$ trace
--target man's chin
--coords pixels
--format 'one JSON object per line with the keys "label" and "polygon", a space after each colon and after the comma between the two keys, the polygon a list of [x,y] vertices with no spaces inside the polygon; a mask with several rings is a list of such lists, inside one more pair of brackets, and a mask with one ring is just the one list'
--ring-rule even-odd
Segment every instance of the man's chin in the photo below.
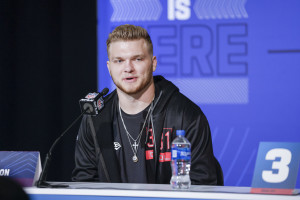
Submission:
{"label": "man's chin", "polygon": [[142,84],[140,85],[135,87],[131,86],[132,87],[127,87],[119,86],[118,89],[125,93],[129,95],[137,95],[144,91],[147,87],[147,85],[146,84]]}
{"label": "man's chin", "polygon": [[125,88],[119,88],[120,90],[129,95],[133,95],[138,93],[139,92],[140,92],[138,88],[129,88],[131,89]]}

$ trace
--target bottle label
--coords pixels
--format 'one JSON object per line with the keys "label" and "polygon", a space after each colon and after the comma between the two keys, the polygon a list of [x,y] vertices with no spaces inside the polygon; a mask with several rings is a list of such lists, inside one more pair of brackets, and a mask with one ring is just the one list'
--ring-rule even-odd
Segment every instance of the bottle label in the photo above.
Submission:
{"label": "bottle label", "polygon": [[185,160],[190,160],[191,158],[191,153],[190,148],[172,148],[172,160],[178,160],[176,159]]}

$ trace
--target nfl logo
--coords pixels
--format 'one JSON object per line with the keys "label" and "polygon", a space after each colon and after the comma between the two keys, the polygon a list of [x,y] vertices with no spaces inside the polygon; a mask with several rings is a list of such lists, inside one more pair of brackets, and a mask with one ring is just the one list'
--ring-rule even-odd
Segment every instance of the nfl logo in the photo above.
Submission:
{"label": "nfl logo", "polygon": [[103,106],[103,102],[101,101],[103,101],[101,97],[97,102],[97,106],[99,111]]}
{"label": "nfl logo", "polygon": [[98,93],[90,93],[84,98],[93,99],[97,96]]}

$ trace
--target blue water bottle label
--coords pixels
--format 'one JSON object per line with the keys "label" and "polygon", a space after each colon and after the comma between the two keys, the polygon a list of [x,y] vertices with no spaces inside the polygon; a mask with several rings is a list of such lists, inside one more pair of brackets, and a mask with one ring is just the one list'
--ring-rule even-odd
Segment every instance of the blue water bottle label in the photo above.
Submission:
{"label": "blue water bottle label", "polygon": [[190,148],[172,148],[172,160],[180,159],[181,160],[190,160],[191,158],[191,153]]}

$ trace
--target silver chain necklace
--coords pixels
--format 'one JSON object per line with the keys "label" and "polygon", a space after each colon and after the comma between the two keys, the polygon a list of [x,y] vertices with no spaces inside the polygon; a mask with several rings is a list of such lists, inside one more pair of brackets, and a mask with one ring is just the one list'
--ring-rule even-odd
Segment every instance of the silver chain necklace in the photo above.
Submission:
{"label": "silver chain necklace", "polygon": [[[120,117],[122,121],[122,123],[126,132],[130,145],[131,149],[132,149],[133,153],[134,154],[132,158],[133,162],[138,162],[138,159],[137,154],[140,142],[140,141],[142,134],[144,128],[148,117],[151,109],[153,105],[153,101],[152,101],[144,122],[141,130],[137,138],[135,139],[131,136],[127,129],[122,116],[120,105],[120,102],[119,105],[119,109]],[[130,138],[134,141],[134,144],[132,144]]]}

